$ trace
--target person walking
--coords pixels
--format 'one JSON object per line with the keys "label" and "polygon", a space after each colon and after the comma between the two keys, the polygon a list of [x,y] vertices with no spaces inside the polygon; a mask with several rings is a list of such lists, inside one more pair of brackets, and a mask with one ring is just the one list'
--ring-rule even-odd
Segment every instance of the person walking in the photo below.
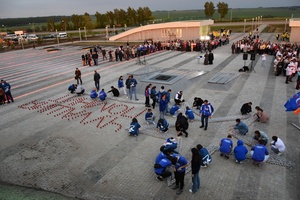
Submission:
{"label": "person walking", "polygon": [[79,84],[79,80],[81,85],[82,84],[81,73],[81,71],[77,68],[76,67],[75,74],[75,79],[77,80],[77,84]]}
{"label": "person walking", "polygon": [[204,100],[204,102],[201,107],[200,111],[201,119],[201,124],[200,128],[203,128],[204,126],[204,130],[207,130],[208,122],[208,118],[211,118],[212,115],[214,110],[212,105],[207,101],[209,100]]}
{"label": "person walking", "polygon": [[9,102],[10,104],[10,99],[13,103],[14,102],[11,92],[11,87],[9,83],[3,80],[1,80],[1,86],[5,93],[6,99],[8,104]]}
{"label": "person walking", "polygon": [[99,73],[95,70],[94,73],[94,78],[95,86],[97,90],[98,93],[100,86],[100,79],[101,77]]}
{"label": "person walking", "polygon": [[189,192],[194,193],[196,193],[200,188],[200,179],[199,174],[202,158],[199,153],[197,149],[196,148],[192,148],[191,150],[192,154],[191,166],[192,176],[192,189],[189,189]]}
{"label": "person walking", "polygon": [[120,91],[123,90],[124,94],[127,95],[126,90],[126,88],[124,86],[123,76],[120,76],[118,82],[118,87]]}

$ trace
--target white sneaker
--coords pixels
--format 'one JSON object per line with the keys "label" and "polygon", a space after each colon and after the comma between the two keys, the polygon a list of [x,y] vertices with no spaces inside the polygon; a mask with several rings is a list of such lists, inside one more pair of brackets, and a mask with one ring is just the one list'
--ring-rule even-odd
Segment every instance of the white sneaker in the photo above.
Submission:
{"label": "white sneaker", "polygon": [[192,189],[189,189],[189,192],[192,193],[193,193]]}
{"label": "white sneaker", "polygon": [[279,156],[283,154],[280,152],[276,155],[280,155]]}

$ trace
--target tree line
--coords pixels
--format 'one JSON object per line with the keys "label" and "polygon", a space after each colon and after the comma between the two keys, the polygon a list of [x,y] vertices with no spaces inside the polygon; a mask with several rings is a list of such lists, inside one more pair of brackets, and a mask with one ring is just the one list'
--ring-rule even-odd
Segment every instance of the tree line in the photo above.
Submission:
{"label": "tree line", "polygon": [[[74,14],[71,16],[61,16],[41,17],[19,18],[14,18],[0,19],[0,25],[8,27],[29,25],[28,31],[44,31],[67,30],[76,30],[80,28],[82,29],[85,27],[88,31],[96,28],[115,27],[138,26],[150,23],[156,18],[152,16],[152,11],[147,7],[139,7],[136,11],[133,7],[128,7],[127,10],[121,9],[115,9],[102,14],[103,13],[96,12],[93,16],[86,12],[82,15]],[[204,12],[207,18],[212,17],[216,10],[213,2],[206,2],[204,5]],[[220,1],[217,5],[217,10],[222,20],[228,12],[228,4]],[[46,25],[40,26],[36,24],[46,23]]]}

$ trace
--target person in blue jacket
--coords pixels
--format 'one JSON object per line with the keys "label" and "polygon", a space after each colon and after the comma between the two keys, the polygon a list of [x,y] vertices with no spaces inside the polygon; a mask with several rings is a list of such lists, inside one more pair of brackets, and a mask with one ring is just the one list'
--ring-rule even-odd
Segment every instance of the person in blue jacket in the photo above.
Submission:
{"label": "person in blue jacket", "polygon": [[126,89],[124,85],[123,76],[120,76],[118,80],[118,87],[120,91],[123,90],[124,94],[127,95]]}
{"label": "person in blue jacket", "polygon": [[178,153],[175,149],[177,148],[178,144],[176,140],[174,139],[176,138],[171,137],[170,138],[166,138],[168,139],[164,142],[165,149],[164,147],[164,151],[167,151],[172,152],[178,154]]}
{"label": "person in blue jacket", "polygon": [[96,87],[94,88],[93,89],[90,94],[90,96],[93,100],[94,99],[98,97],[97,88]]}
{"label": "person in blue jacket", "polygon": [[222,157],[224,154],[225,158],[229,159],[229,155],[231,152],[233,147],[233,143],[231,139],[233,137],[230,135],[228,135],[227,138],[223,138],[220,142],[220,144],[219,142],[220,147],[219,149],[221,153],[220,154]]}
{"label": "person in blue jacket", "polygon": [[246,158],[247,152],[248,154],[248,150],[244,145],[244,144],[242,140],[238,140],[237,143],[237,145],[234,149],[234,155],[236,160],[236,164],[237,163],[241,164]]}
{"label": "person in blue jacket", "polygon": [[154,122],[156,117],[155,116],[152,111],[153,110],[149,108],[145,115],[145,119],[148,124],[154,124],[155,126],[155,122]]}
{"label": "person in blue jacket", "polygon": [[262,163],[267,161],[269,157],[269,153],[267,148],[266,147],[265,145],[264,147],[264,142],[263,140],[259,140],[258,143],[260,143],[251,148],[251,153],[250,151],[252,158],[254,166],[255,165],[261,166],[262,164]]}
{"label": "person in blue jacket", "polygon": [[135,118],[133,118],[131,123],[130,125],[129,132],[129,136],[138,136],[140,128],[141,128],[140,124],[139,124],[137,119]]}
{"label": "person in blue jacket", "polygon": [[171,161],[167,158],[164,158],[160,160],[156,163],[155,162],[154,168],[154,172],[155,172],[157,176],[156,179],[160,181],[163,181],[165,177],[166,178],[172,175],[172,173],[166,169],[168,167],[172,165]]}
{"label": "person in blue jacket", "polygon": [[202,157],[202,161],[201,166],[206,167],[212,162],[212,158],[207,149],[205,148],[200,144],[199,143],[196,147],[198,150],[201,157]]}
{"label": "person in blue jacket", "polygon": [[13,103],[14,102],[11,92],[11,85],[7,82],[3,80],[1,80],[1,84],[0,84],[5,93],[6,99],[8,104],[9,102],[10,104],[10,99]]}
{"label": "person in blue jacket", "polygon": [[167,152],[166,150],[165,152],[165,147],[163,144],[160,148],[160,152],[157,156],[155,160],[155,163],[158,163],[161,159],[166,158],[167,158],[168,153]]}
{"label": "person in blue jacket", "polygon": [[243,122],[239,119],[236,119],[236,126],[235,124],[234,129],[239,131],[240,134],[245,135],[246,135],[246,134],[248,131],[248,126]]}
{"label": "person in blue jacket", "polygon": [[191,121],[195,119],[194,113],[193,113],[192,109],[190,109],[187,105],[185,115],[187,116],[188,120],[192,120]]}
{"label": "person in blue jacket", "polygon": [[171,161],[172,165],[174,165],[175,183],[176,183],[174,187],[171,189],[175,190],[179,188],[179,190],[175,193],[178,195],[182,193],[183,192],[184,184],[184,179],[186,168],[188,165],[189,164],[185,157],[184,157],[181,155],[177,155],[173,157],[172,156]]}
{"label": "person in blue jacket", "polygon": [[166,119],[162,118],[160,118],[157,123],[157,127],[156,125],[157,130],[163,132],[167,133],[169,129],[169,124]]}
{"label": "person in blue jacket", "polygon": [[160,118],[165,118],[167,106],[168,105],[168,101],[166,100],[166,96],[167,95],[163,94],[160,100],[159,105]]}
{"label": "person in blue jacket", "polygon": [[69,90],[71,94],[73,94],[77,87],[77,84],[72,84],[68,87],[68,91]]}
{"label": "person in blue jacket", "polygon": [[176,117],[178,113],[177,111],[181,108],[176,104],[174,105],[170,108],[170,115],[173,115],[171,116]]}
{"label": "person in blue jacket", "polygon": [[204,126],[204,130],[207,130],[208,122],[208,118],[211,118],[212,114],[213,114],[214,110],[213,106],[207,101],[209,100],[204,100],[204,101],[200,109],[201,119],[201,124],[200,128],[203,128]]}
{"label": "person in blue jacket", "polygon": [[102,102],[103,101],[106,99],[107,95],[104,90],[105,89],[102,89],[99,94],[99,98]]}

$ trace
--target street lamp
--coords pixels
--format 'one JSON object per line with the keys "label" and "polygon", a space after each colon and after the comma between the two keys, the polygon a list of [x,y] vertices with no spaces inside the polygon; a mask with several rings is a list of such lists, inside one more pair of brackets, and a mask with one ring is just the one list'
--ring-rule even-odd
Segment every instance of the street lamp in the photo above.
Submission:
{"label": "street lamp", "polygon": [[85,36],[85,40],[87,40],[86,27],[84,27]]}
{"label": "street lamp", "polygon": [[81,35],[81,31],[79,27],[79,33],[80,41],[82,41]]}
{"label": "street lamp", "polygon": [[287,20],[289,19],[286,18],[285,24],[285,28],[284,32],[286,32]]}
{"label": "street lamp", "polygon": [[244,19],[244,32],[245,34],[245,29],[246,19]]}
{"label": "street lamp", "polygon": [[106,25],[105,29],[106,27],[106,39],[107,41],[109,37],[108,36],[108,25]]}

